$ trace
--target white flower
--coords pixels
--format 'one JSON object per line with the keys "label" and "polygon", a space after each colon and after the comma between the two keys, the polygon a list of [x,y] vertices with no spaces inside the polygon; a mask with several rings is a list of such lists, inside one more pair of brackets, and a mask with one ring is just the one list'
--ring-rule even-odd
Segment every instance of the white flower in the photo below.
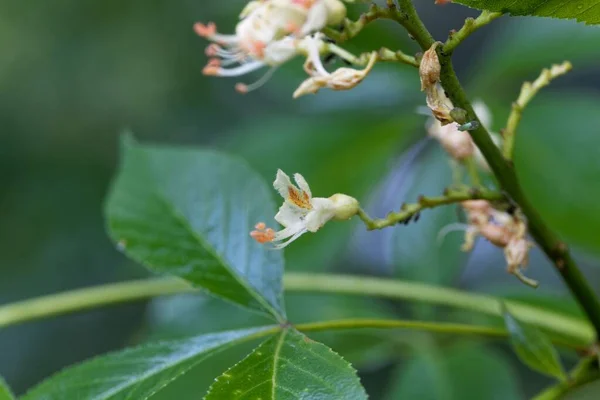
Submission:
{"label": "white flower", "polygon": [[297,186],[292,183],[289,176],[279,169],[273,186],[285,200],[274,219],[285,228],[276,232],[262,223],[258,223],[250,234],[258,243],[272,243],[279,242],[274,247],[278,249],[283,248],[307,232],[317,232],[324,224],[333,219],[340,220],[348,219],[358,212],[358,200],[343,194],[336,194],[328,198],[313,197],[310,188],[301,174],[294,175]]}
{"label": "white flower", "polygon": [[372,69],[377,59],[377,53],[372,53],[366,67],[362,70],[342,67],[331,73],[325,69],[320,59],[317,44],[311,44],[309,41],[309,57],[305,65],[305,70],[312,76],[304,81],[293,94],[294,99],[307,94],[313,94],[325,87],[335,90],[348,90],[353,88],[364,80],[364,79]]}
{"label": "white flower", "polygon": [[270,71],[257,82],[251,85],[238,84],[236,88],[241,92],[247,92],[261,86],[270,76],[274,68],[286,62],[301,52],[299,40],[311,33],[321,30],[328,24],[340,23],[345,18],[345,5],[339,0],[263,0],[261,1],[251,1],[242,12],[234,34],[226,35],[218,33],[215,23],[204,24],[196,22],[194,29],[198,35],[208,39],[214,43],[207,47],[206,52],[212,58],[204,69],[204,74],[226,77],[238,76],[246,74],[266,66],[272,67]]}

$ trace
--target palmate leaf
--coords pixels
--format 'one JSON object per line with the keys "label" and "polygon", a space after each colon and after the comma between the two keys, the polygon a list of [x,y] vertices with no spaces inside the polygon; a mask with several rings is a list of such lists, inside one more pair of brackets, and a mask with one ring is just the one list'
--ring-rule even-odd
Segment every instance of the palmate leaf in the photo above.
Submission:
{"label": "palmate leaf", "polygon": [[272,219],[275,212],[272,191],[263,180],[242,161],[213,151],[167,147],[142,146],[127,136],[123,142],[123,159],[120,171],[107,201],[106,210],[110,236],[126,254],[156,272],[179,276],[211,293],[248,308],[272,315],[281,322],[285,319],[282,296],[283,257],[281,252],[270,251],[253,241],[248,234],[257,222]]}
{"label": "palmate leaf", "polygon": [[148,398],[194,366],[210,356],[236,344],[269,334],[273,327],[263,327],[202,335],[187,339],[158,342],[99,357],[75,366],[68,368],[38,385],[27,393],[21,400],[107,400],[130,399],[142,400]]}
{"label": "palmate leaf", "polygon": [[478,9],[499,12],[506,12],[513,15],[522,16],[530,15],[532,16],[549,17],[565,19],[572,19],[592,25],[600,23],[600,0],[454,0],[454,2]]}
{"label": "palmate leaf", "polygon": [[1,376],[0,378],[0,400],[14,400],[15,398],[10,389]]}
{"label": "palmate leaf", "polygon": [[251,399],[274,400],[310,399],[329,400],[362,400],[368,398],[354,369],[343,359],[326,346],[314,341],[292,329],[284,329],[277,335],[264,342],[246,358],[219,377],[211,387],[205,400],[220,400],[225,399],[236,400]]}

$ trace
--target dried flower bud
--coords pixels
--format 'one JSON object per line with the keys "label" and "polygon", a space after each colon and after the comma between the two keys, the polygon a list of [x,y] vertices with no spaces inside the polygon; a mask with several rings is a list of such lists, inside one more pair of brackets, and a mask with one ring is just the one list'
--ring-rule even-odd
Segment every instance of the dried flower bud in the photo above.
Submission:
{"label": "dried flower bud", "polygon": [[446,95],[444,90],[440,84],[436,83],[428,88],[426,91],[427,96],[426,97],[427,106],[431,109],[433,115],[442,125],[446,125],[455,122],[450,114],[454,107],[452,102]]}
{"label": "dried flower bud", "polygon": [[293,95],[294,99],[304,95],[318,92],[322,88],[326,87],[335,90],[348,90],[353,88],[363,81],[364,79],[372,69],[377,59],[377,53],[373,52],[365,69],[359,70],[343,67],[338,69],[332,73],[325,71],[314,70],[314,65],[310,62],[305,63],[305,70],[313,75],[303,82],[296,90]]}
{"label": "dried flower bud", "polygon": [[428,90],[437,83],[440,79],[441,67],[437,53],[436,49],[440,42],[435,42],[423,55],[421,62],[420,61],[419,73],[421,81],[421,90],[424,91]]}
{"label": "dried flower bud", "polygon": [[529,250],[532,246],[532,244],[524,238],[518,238],[510,241],[507,245],[504,250],[505,257],[507,264],[507,270],[512,273],[528,265]]}

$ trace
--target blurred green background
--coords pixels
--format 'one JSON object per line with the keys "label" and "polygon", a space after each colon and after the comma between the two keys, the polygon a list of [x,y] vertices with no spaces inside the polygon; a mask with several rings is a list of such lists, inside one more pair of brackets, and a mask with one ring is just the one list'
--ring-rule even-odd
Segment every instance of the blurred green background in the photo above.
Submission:
{"label": "blurred green background", "polygon": [[[416,71],[404,65],[379,64],[365,82],[350,92],[325,92],[293,101],[290,95],[303,78],[300,59],[280,69],[264,88],[242,97],[232,89],[236,80],[204,77],[200,72],[206,60],[203,50],[207,43],[192,33],[193,22],[215,20],[226,30],[232,30],[243,1],[210,2],[185,0],[153,1],[0,0],[0,280],[0,304],[79,287],[148,276],[144,269],[124,259],[108,241],[102,216],[103,199],[118,163],[118,135],[127,128],[141,141],[207,146],[242,155],[271,182],[277,168],[304,174],[317,196],[343,191],[358,198],[371,212],[382,215],[421,194],[437,194],[451,181],[447,157],[436,144],[425,140],[424,119],[414,111],[423,103]],[[569,59],[576,69],[542,92],[527,111],[519,131],[515,162],[525,191],[554,229],[573,247],[587,277],[600,291],[600,75],[600,29],[563,21],[504,17],[476,34],[455,53],[458,70],[472,97],[484,100],[494,114],[493,131],[501,129],[523,80],[535,78],[542,67]],[[441,227],[458,220],[455,207],[425,212],[419,223],[367,234],[359,223],[330,224],[316,235],[305,235],[285,251],[288,271],[333,271],[384,275],[512,297],[580,315],[559,279],[538,250],[533,251],[529,275],[543,283],[535,292],[506,274],[502,252],[483,242],[470,255],[459,252],[460,234],[450,234],[441,246],[434,241]],[[314,335],[354,362],[372,399],[525,399],[552,382],[523,368],[504,344],[403,332],[366,331],[352,334]],[[0,372],[18,393],[65,366],[98,354],[154,338],[174,337],[258,324],[259,317],[209,297],[188,295],[120,306],[0,329]],[[354,298],[292,294],[286,297],[292,322],[359,316],[378,316],[480,322],[482,317],[435,308]],[[198,367],[155,399],[197,399],[212,380],[251,349],[235,348]],[[383,45],[413,53],[417,48],[399,27],[385,21],[372,25],[346,48],[366,51]],[[425,21],[440,40],[473,12],[458,5],[434,6],[432,1],[415,1]]]}

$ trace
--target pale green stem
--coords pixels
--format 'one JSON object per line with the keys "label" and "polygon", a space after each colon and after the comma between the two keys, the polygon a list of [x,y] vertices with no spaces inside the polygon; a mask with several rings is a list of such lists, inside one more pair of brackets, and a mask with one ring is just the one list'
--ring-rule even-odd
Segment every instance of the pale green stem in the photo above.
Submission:
{"label": "pale green stem", "polygon": [[543,69],[539,77],[533,82],[525,82],[522,86],[518,99],[513,103],[506,127],[503,133],[504,142],[503,150],[504,158],[511,159],[513,154],[516,132],[518,126],[521,120],[524,109],[540,90],[551,83],[552,80],[569,72],[572,68],[571,63],[567,61],[559,65],[554,65],[549,69]]}
{"label": "pale green stem", "polygon": [[461,43],[474,32],[483,26],[484,26],[503,15],[499,12],[492,12],[485,10],[475,19],[471,18],[467,18],[463,26],[459,31],[452,33],[444,45],[442,51],[447,54],[451,54],[457,46]]}
{"label": "pale green stem", "polygon": [[460,334],[467,334],[496,337],[507,337],[506,330],[482,326],[462,324],[408,320],[350,319],[320,322],[314,322],[295,325],[298,330],[305,332],[315,331],[332,330],[365,329],[369,328],[388,329],[399,329],[419,330],[437,333]]}
{"label": "pale green stem", "polygon": [[[500,317],[502,301],[517,318],[551,332],[574,339],[578,345],[585,346],[593,339],[593,332],[589,324],[581,320],[536,307],[517,302],[445,288],[403,281],[368,277],[321,274],[287,273],[284,278],[286,291],[332,293],[379,297],[393,299],[400,299],[459,308]],[[29,321],[113,304],[146,299],[162,295],[196,292],[197,290],[184,281],[174,278],[157,278],[104,285],[60,293],[0,306],[0,327],[12,325]]]}
{"label": "pale green stem", "polygon": [[357,213],[358,217],[364,222],[368,230],[382,229],[388,227],[407,221],[415,216],[425,209],[432,208],[444,205],[459,203],[468,200],[482,199],[490,201],[500,201],[504,200],[504,195],[498,192],[494,192],[483,188],[475,188],[463,187],[459,188],[447,189],[444,195],[435,197],[420,196],[417,203],[408,204],[404,204],[399,212],[390,212],[385,218],[377,219],[372,219],[364,210],[360,209]]}
{"label": "pale green stem", "polygon": [[[508,332],[504,329],[495,328],[493,327],[443,322],[435,322],[412,320],[370,319],[345,319],[343,320],[335,320],[320,322],[314,322],[295,325],[295,328],[303,332],[363,329],[398,329],[424,331],[433,333],[481,336],[499,338],[503,338],[508,337]],[[580,346],[568,341],[557,338],[552,338],[553,343],[569,348],[580,349]]]}
{"label": "pale green stem", "polygon": [[469,174],[472,184],[477,187],[481,186],[481,181],[479,176],[479,172],[476,165],[475,158],[472,156],[465,160],[465,164]]}
{"label": "pale green stem", "polygon": [[399,299],[458,308],[494,316],[502,317],[501,304],[504,303],[513,315],[520,320],[552,332],[565,335],[578,341],[583,345],[591,343],[594,337],[593,329],[586,321],[541,308],[514,301],[501,299],[485,295],[463,292],[458,290],[423,284],[387,279],[358,276],[342,275],[287,273],[284,278],[286,291],[331,293],[369,296],[393,299]]}
{"label": "pale green stem", "polygon": [[155,278],[153,279],[137,280],[126,282],[108,284],[74,290],[48,295],[0,306],[0,328],[5,326],[12,325],[32,320],[54,316],[103,306],[150,298],[158,296],[197,291],[184,281],[176,278]]}

